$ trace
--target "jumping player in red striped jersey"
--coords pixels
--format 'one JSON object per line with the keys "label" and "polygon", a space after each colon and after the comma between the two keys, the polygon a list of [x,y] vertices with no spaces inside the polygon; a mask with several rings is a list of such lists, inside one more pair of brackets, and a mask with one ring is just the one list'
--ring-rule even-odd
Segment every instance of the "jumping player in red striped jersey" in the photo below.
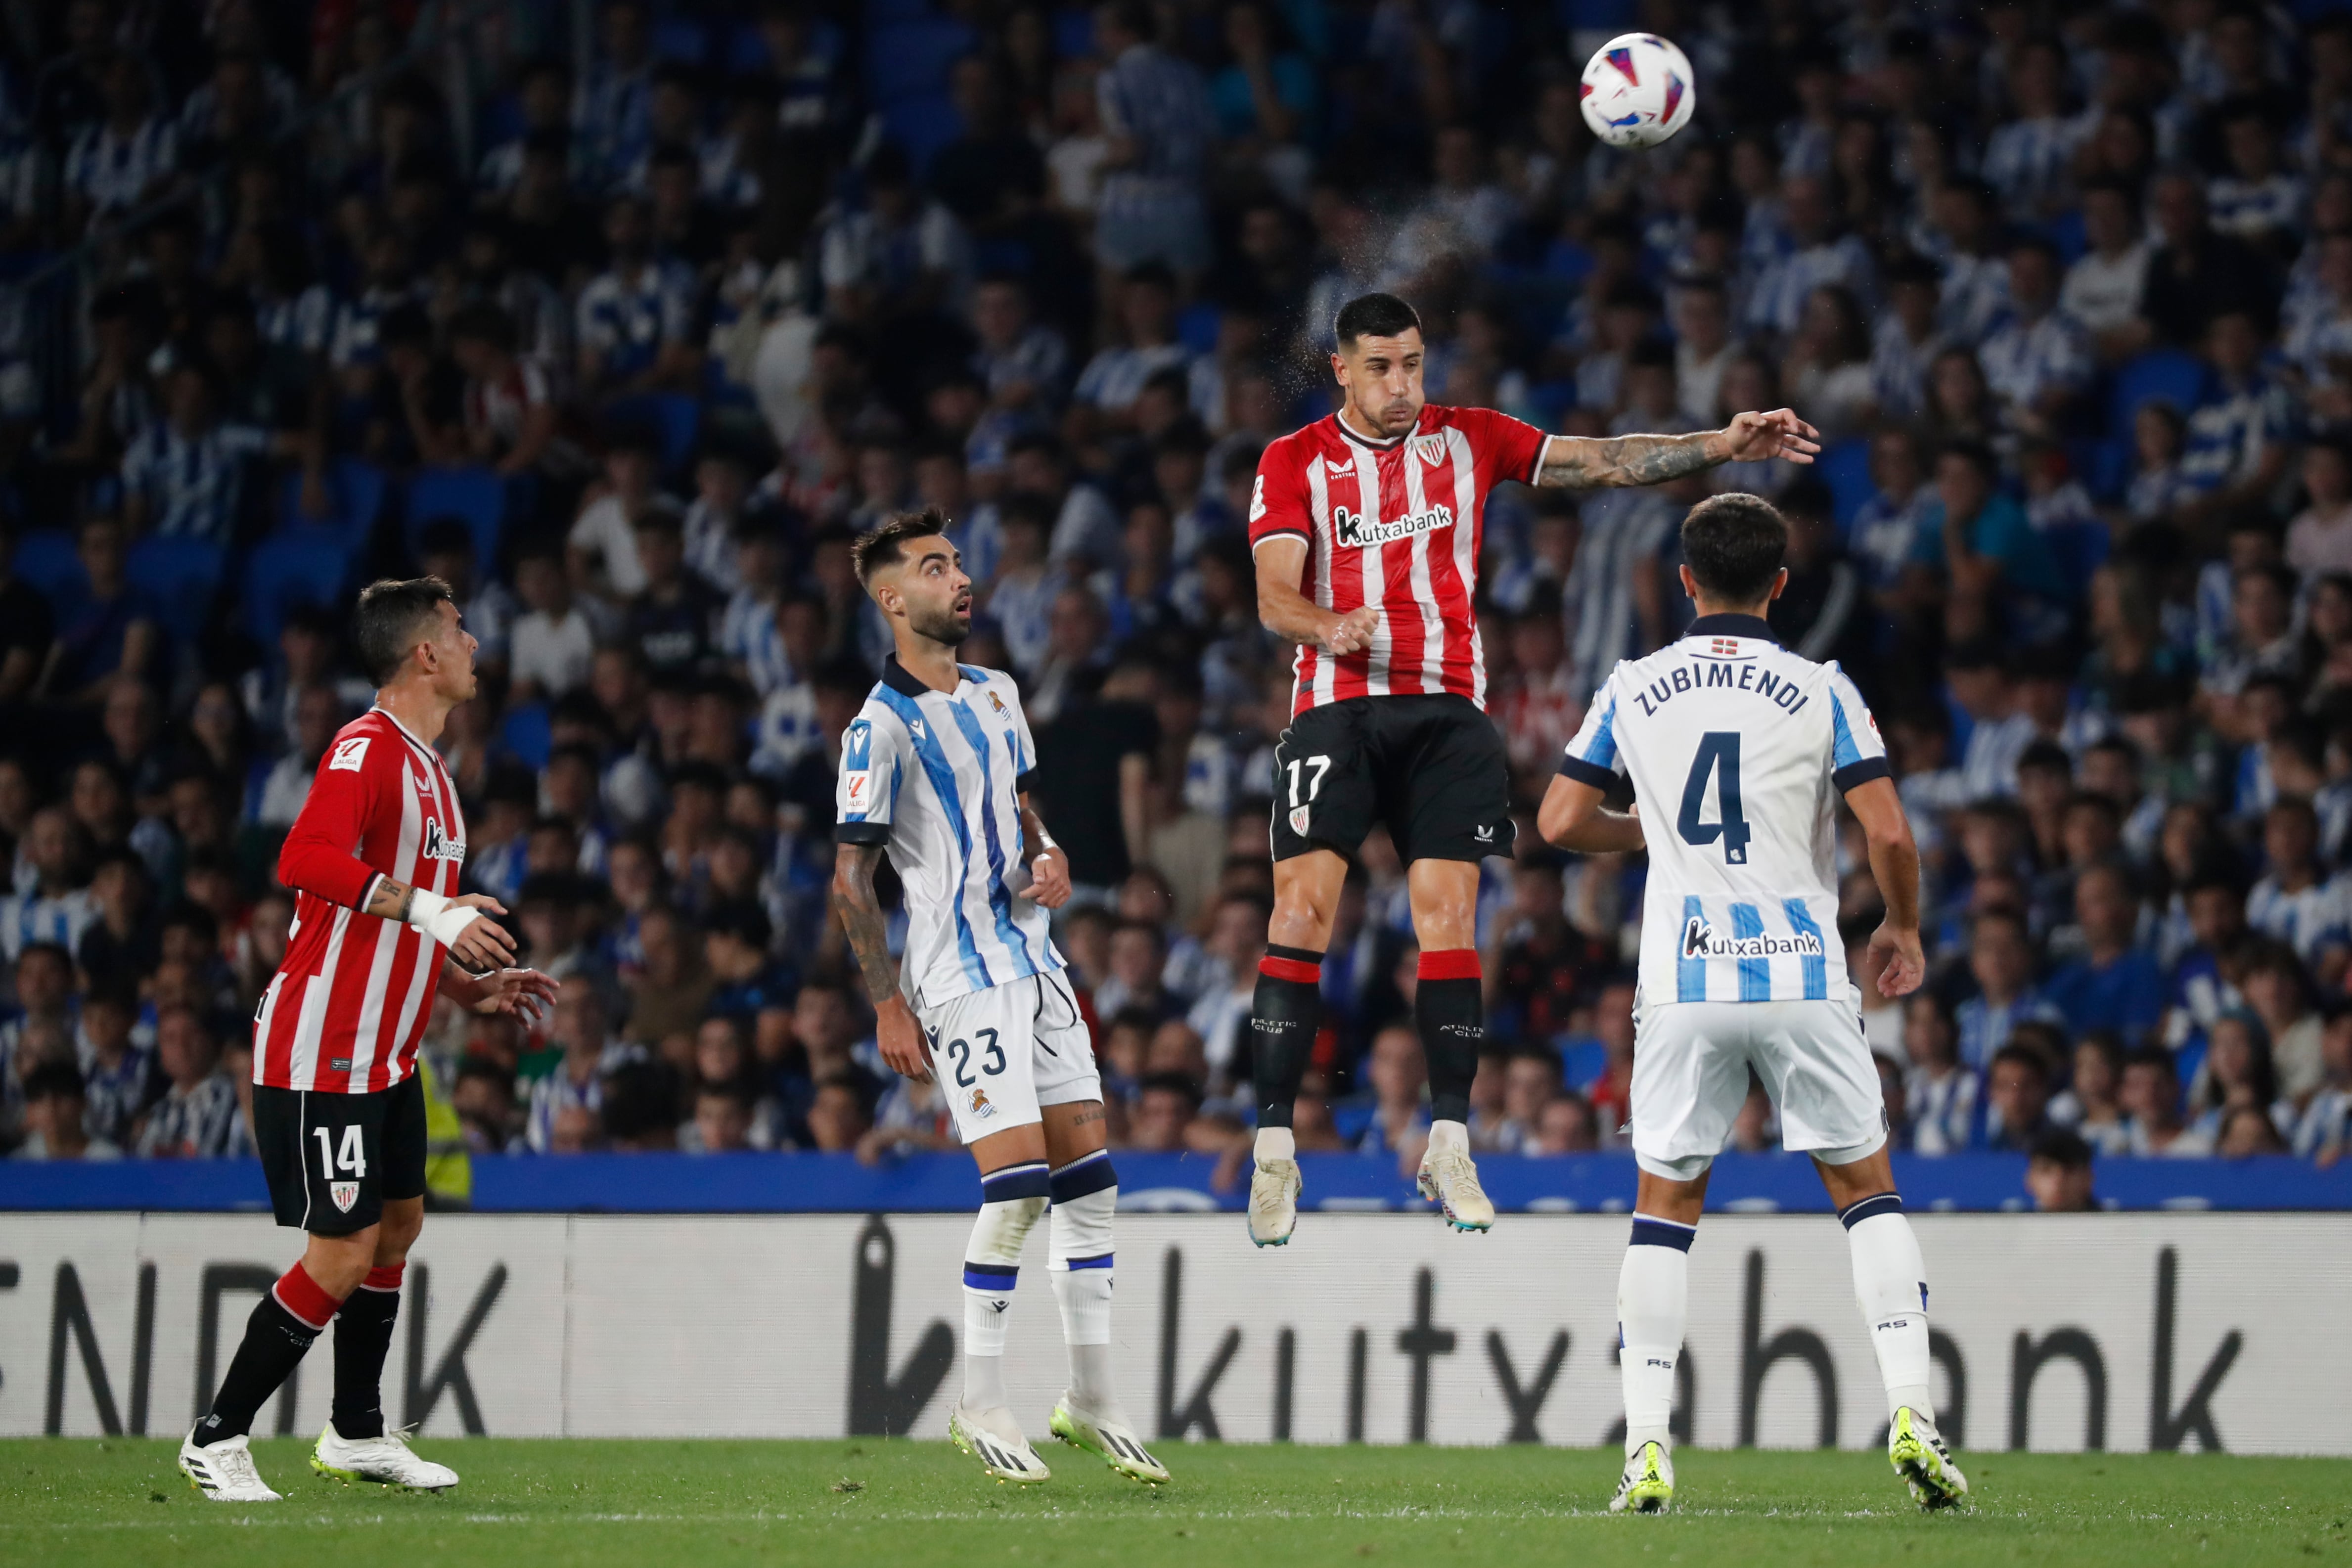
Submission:
{"label": "jumping player in red striped jersey", "polygon": [[1420,958],[1414,1009],[1429,1069],[1432,1121],[1417,1181],[1457,1229],[1486,1230],[1495,1217],[1469,1155],[1465,1116],[1485,1027],[1475,923],[1480,859],[1511,852],[1507,749],[1484,711],[1486,681],[1474,608],[1484,504],[1492,486],[1506,480],[1568,486],[1636,486],[1669,480],[1729,461],[1812,460],[1817,433],[1788,410],[1742,413],[1717,432],[1591,439],[1554,436],[1493,411],[1426,406],[1423,385],[1423,344],[1418,315],[1401,298],[1375,293],[1352,300],[1338,313],[1332,368],[1345,398],[1340,412],[1269,444],[1260,462],[1249,519],[1261,621],[1298,647],[1292,724],[1277,742],[1272,831],[1276,900],[1253,1008],[1254,1083],[1259,1118],[1248,1224],[1256,1245],[1282,1245],[1294,1230],[1300,1186],[1291,1114],[1320,1019],[1319,971],[1350,859],[1374,824],[1386,825],[1405,864]]}
{"label": "jumping player in red striped jersey", "polygon": [[415,1054],[438,988],[475,1012],[530,1015],[554,998],[553,981],[514,962],[513,940],[489,915],[506,913],[492,898],[457,892],[467,844],[455,783],[432,747],[453,708],[476,695],[475,639],[465,631],[449,586],[426,578],[375,583],[361,594],[352,622],[359,658],[379,687],[375,706],[336,735],[279,855],[278,879],[298,894],[286,956],[264,996],[256,1021],[253,1131],[278,1223],[309,1232],[306,1252],[257,1304],[217,1394],[180,1449],[179,1464],[203,1495],[222,1501],[276,1501],[249,1455],[247,1435],[259,1406],[285,1382],[318,1334],[335,1320],[333,1408],[310,1460],[320,1475],[425,1490],[455,1486],[456,1472],[421,1458],[383,1420],[380,1388],[407,1254],[422,1227],[426,1137]]}

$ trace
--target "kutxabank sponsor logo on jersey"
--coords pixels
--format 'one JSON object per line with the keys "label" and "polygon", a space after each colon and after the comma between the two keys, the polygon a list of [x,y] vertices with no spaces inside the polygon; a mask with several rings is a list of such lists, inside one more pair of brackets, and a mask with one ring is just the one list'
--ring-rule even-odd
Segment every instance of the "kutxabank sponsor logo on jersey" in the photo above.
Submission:
{"label": "kutxabank sponsor logo on jersey", "polygon": [[1725,936],[1700,916],[1692,916],[1685,924],[1680,955],[1686,959],[1717,958],[1767,958],[1774,956],[1822,956],[1825,950],[1819,936],[1807,931],[1786,936],[1759,935],[1747,937]]}
{"label": "kutxabank sponsor logo on jersey", "polygon": [[1333,516],[1335,538],[1341,548],[1360,548],[1397,542],[1454,525],[1454,514],[1449,507],[1440,504],[1391,521],[1370,520],[1344,507],[1334,508]]}

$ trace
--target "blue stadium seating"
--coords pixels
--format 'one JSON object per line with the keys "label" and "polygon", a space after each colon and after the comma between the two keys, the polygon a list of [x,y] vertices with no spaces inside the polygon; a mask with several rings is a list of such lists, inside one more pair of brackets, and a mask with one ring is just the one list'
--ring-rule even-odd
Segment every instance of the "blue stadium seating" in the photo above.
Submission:
{"label": "blue stadium seating", "polygon": [[674,474],[681,472],[693,456],[698,443],[703,399],[673,392],[636,394],[616,400],[606,408],[606,416],[615,426],[648,428],[657,439],[663,468]]}
{"label": "blue stadium seating", "polygon": [[1866,437],[1853,437],[1826,445],[1818,459],[1817,473],[1832,496],[1833,518],[1842,535],[1849,528],[1854,517],[1875,491],[1869,471],[1870,443]]}
{"label": "blue stadium seating", "polygon": [[709,37],[702,22],[686,17],[672,16],[656,19],[651,26],[651,46],[653,53],[659,58],[698,68],[704,65],[709,51]]}
{"label": "blue stadium seating", "polygon": [[941,108],[949,68],[956,60],[978,49],[979,37],[971,26],[951,19],[934,17],[890,22],[877,20],[870,28],[866,71],[869,88],[877,102],[895,106],[898,100],[921,97]]}
{"label": "blue stadium seating", "polygon": [[551,714],[544,704],[522,704],[509,709],[499,731],[499,743],[505,750],[536,771],[546,768],[552,753]]}
{"label": "blue stadium seating", "polygon": [[301,506],[302,476],[299,471],[288,474],[281,486],[278,528],[294,531],[330,531],[355,550],[365,546],[380,516],[390,483],[383,471],[357,457],[336,458],[329,469],[327,483],[331,510],[325,517],[313,517]]}
{"label": "blue stadium seating", "polygon": [[2199,405],[2205,394],[2210,374],[2203,361],[2183,350],[2170,347],[2150,350],[2117,368],[2114,374],[2110,407],[2110,434],[2128,439],[2133,420],[2142,403],[2158,399],[2168,400],[2185,414]]}
{"label": "blue stadium seating", "polygon": [[943,83],[929,95],[904,98],[887,106],[882,116],[889,136],[904,151],[918,179],[923,178],[934,155],[961,133],[961,117],[946,98]]}
{"label": "blue stadium seating", "polygon": [[265,650],[275,650],[279,631],[289,612],[299,605],[339,605],[350,575],[351,558],[340,541],[330,538],[278,535],[257,545],[245,565],[244,622],[247,631]]}
{"label": "blue stadium seating", "polygon": [[130,548],[124,567],[128,580],[155,600],[163,629],[175,643],[191,643],[201,633],[208,618],[227,561],[226,547],[213,541],[174,537],[150,537]]}
{"label": "blue stadium seating", "polygon": [[478,562],[495,561],[510,501],[508,481],[488,467],[423,468],[409,482],[405,497],[404,536],[412,552],[415,549],[424,524],[436,517],[452,515],[466,521],[474,533]]}
{"label": "blue stadium seating", "polygon": [[2107,558],[2111,542],[2111,533],[2103,522],[2063,523],[2044,530],[2043,536],[2077,597],[2085,594],[2091,577]]}
{"label": "blue stadium seating", "polygon": [[1197,355],[1208,355],[1215,350],[1222,320],[1222,312],[1214,303],[1202,301],[1185,308],[1176,320],[1177,336],[1181,345]]}
{"label": "blue stadium seating", "polygon": [[73,533],[63,529],[34,529],[18,536],[11,560],[11,573],[52,598],[60,587],[83,578]]}

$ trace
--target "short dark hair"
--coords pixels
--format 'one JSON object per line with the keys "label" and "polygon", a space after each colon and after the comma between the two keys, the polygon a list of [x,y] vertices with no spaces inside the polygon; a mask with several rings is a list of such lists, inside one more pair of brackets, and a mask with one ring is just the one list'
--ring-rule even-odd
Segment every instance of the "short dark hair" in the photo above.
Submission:
{"label": "short dark hair", "polygon": [[2086,1141],[2074,1132],[2062,1128],[2047,1132],[2036,1140],[2030,1152],[2030,1157],[2034,1160],[2050,1162],[2066,1169],[2087,1170],[2093,1166],[2093,1150]]}
{"label": "short dark hair", "polygon": [[1788,541],[1788,526],[1779,511],[1764,498],[1743,492],[1730,492],[1707,498],[1693,507],[1682,524],[1681,539],[1685,559],[1699,586],[1711,598],[1736,604],[1753,604],[1767,596],[1783,563]]}
{"label": "short dark hair", "polygon": [[856,538],[852,548],[853,567],[861,584],[870,586],[872,576],[878,570],[899,563],[903,559],[903,546],[908,540],[946,535],[950,521],[938,507],[929,507],[922,510],[896,514]]}
{"label": "short dark hair", "polygon": [[416,641],[419,626],[425,619],[436,616],[438,604],[456,601],[451,586],[437,577],[427,576],[405,580],[379,580],[362,591],[352,618],[353,641],[362,670],[379,687],[394,678]]}
{"label": "short dark hair", "polygon": [[1384,292],[1360,296],[1348,302],[1338,311],[1334,322],[1335,338],[1342,349],[1351,348],[1361,337],[1397,337],[1408,329],[1421,331],[1422,320],[1412,307],[1400,298]]}
{"label": "short dark hair", "polygon": [[52,1061],[33,1069],[23,1080],[24,1101],[29,1104],[54,1098],[87,1099],[82,1074],[72,1061]]}

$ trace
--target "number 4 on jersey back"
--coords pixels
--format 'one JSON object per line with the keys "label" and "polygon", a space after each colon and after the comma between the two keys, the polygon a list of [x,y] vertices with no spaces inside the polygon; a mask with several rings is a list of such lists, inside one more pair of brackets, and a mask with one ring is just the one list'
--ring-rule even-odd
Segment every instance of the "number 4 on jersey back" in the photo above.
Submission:
{"label": "number 4 on jersey back", "polygon": [[[1740,733],[1733,731],[1703,734],[1685,785],[1676,825],[1685,841],[1701,847],[1722,840],[1727,864],[1746,864],[1750,830],[1742,812],[1740,777]],[[1716,778],[1719,821],[1711,823],[1701,821],[1709,777]]]}

